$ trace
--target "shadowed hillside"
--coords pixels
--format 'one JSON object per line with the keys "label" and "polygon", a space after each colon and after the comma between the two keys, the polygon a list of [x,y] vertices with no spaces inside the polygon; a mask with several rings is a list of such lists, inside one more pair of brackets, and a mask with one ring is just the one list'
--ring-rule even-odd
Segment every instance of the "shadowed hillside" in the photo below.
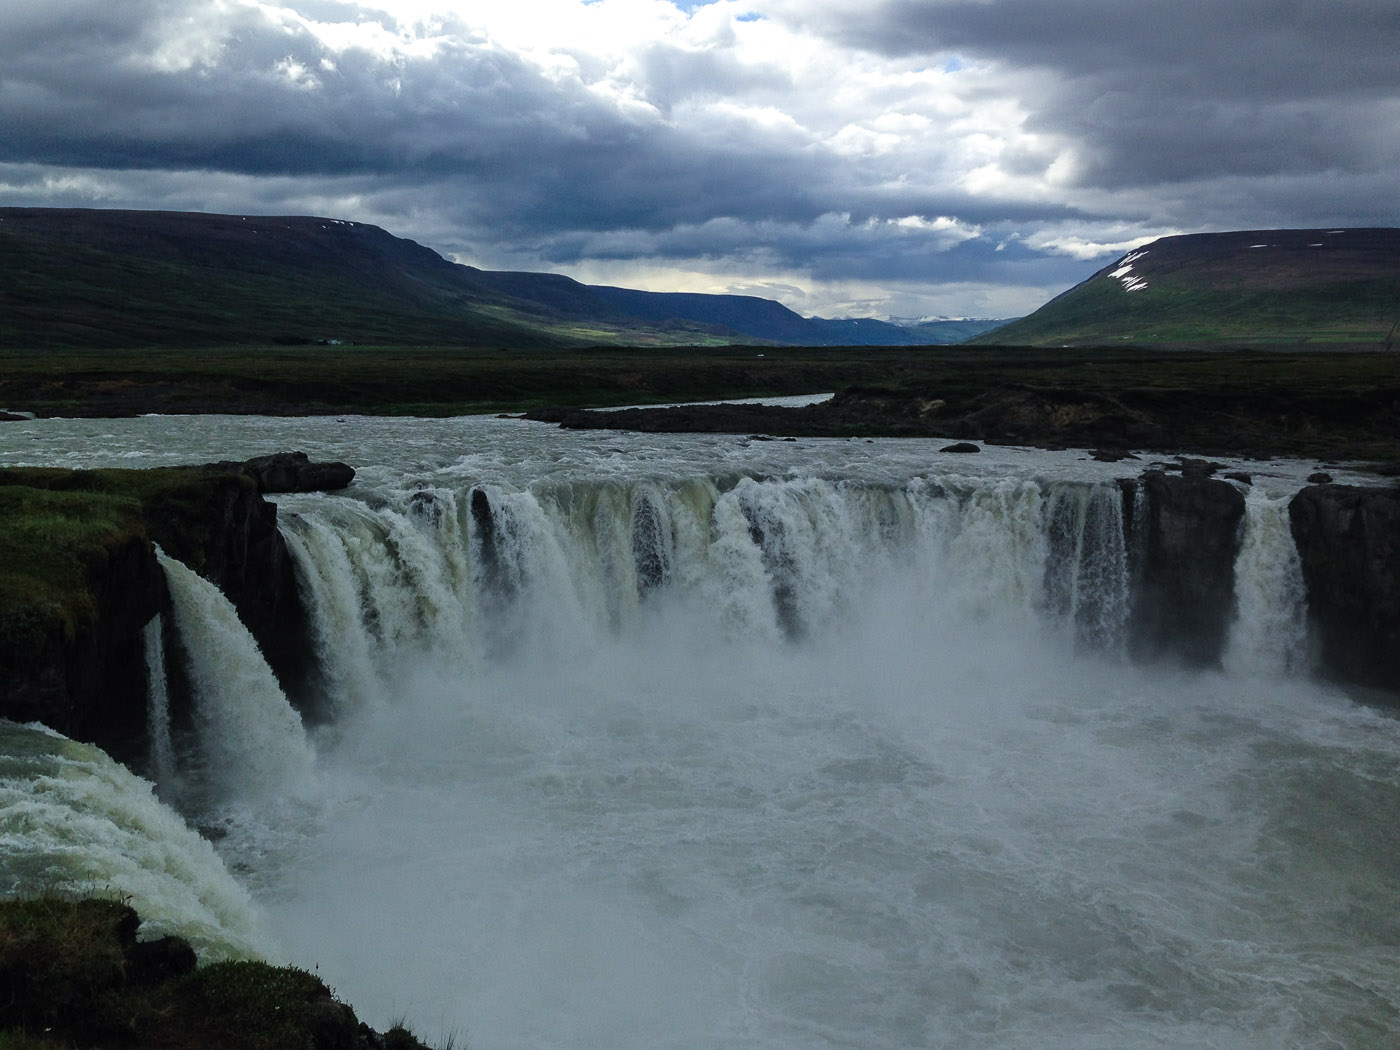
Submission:
{"label": "shadowed hillside", "polygon": [[662,293],[589,286],[557,274],[487,271],[450,262],[428,248],[370,225],[326,218],[247,216],[112,210],[3,208],[0,216],[0,349],[306,344],[322,342],[393,345],[552,347],[590,345],[708,345],[742,343],[805,345],[924,345],[957,341],[965,332],[936,324],[903,326],[869,319],[837,321],[803,317],[774,301],[748,296]]}

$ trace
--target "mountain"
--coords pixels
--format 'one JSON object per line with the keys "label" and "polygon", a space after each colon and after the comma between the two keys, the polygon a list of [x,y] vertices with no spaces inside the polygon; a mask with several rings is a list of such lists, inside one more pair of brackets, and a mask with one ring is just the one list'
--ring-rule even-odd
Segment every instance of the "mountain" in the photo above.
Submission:
{"label": "mountain", "polygon": [[286,217],[119,210],[0,208],[0,348],[194,346],[317,342],[526,346],[768,343],[795,345],[925,345],[952,341],[934,330],[875,321],[804,318],[774,301],[748,296],[659,293],[583,284],[560,274],[484,271],[448,261],[428,248],[367,224],[317,217]]}
{"label": "mountain", "polygon": [[932,318],[909,322],[893,319],[894,323],[913,329],[928,338],[930,342],[942,344],[951,344],[964,342],[984,333],[1006,325],[1015,319],[955,318]]}
{"label": "mountain", "polygon": [[1166,237],[1131,251],[1026,317],[970,341],[976,344],[1025,345],[1244,345],[1338,343],[1357,346],[1384,345],[1400,319],[1400,228],[1241,231]]}

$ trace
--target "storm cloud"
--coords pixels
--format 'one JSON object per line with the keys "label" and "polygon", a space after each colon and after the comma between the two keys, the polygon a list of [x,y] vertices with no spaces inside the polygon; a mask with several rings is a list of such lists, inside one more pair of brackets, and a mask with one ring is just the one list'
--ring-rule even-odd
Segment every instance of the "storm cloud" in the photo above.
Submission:
{"label": "storm cloud", "polygon": [[376,223],[475,265],[558,270],[589,280],[665,289],[769,293],[805,313],[1006,315],[1029,310],[1128,246],[1165,233],[1274,226],[1395,225],[1400,185],[1400,10],[1391,2],[1344,3],[1040,0],[765,0],[675,4],[664,0],[518,0],[510,5],[229,0],[53,0],[41,6],[0,0],[0,203],[317,213]]}

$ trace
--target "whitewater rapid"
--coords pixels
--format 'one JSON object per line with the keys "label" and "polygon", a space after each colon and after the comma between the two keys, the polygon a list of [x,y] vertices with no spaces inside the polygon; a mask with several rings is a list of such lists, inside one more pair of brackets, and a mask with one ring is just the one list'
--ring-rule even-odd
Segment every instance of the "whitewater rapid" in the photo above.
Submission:
{"label": "whitewater rapid", "polygon": [[1146,464],[1096,464],[1081,453],[994,449],[974,457],[938,453],[938,442],[765,441],[707,436],[572,435],[515,420],[147,420],[43,422],[0,433],[4,461],[154,465],[174,457],[229,459],[290,447],[357,465],[358,481],[346,493],[280,497],[280,520],[309,606],[328,721],[298,726],[217,599],[169,565],[206,670],[193,748],[153,752],[152,769],[191,820],[218,831],[217,850],[292,962],[315,969],[376,1028],[403,1018],[429,1036],[453,1032],[476,1048],[1025,1048],[1389,1048],[1400,1031],[1400,881],[1394,813],[1400,800],[1400,725],[1311,680],[1299,574],[1286,526],[1286,500],[1313,464],[1232,464],[1253,474],[1238,568],[1237,613],[1223,670],[1134,665],[1126,657],[1133,537],[1119,484]]}

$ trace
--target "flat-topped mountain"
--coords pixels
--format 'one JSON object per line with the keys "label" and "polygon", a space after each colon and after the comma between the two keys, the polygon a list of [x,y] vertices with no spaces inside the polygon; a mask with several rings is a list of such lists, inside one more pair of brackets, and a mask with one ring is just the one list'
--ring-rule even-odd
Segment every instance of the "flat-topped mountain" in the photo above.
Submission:
{"label": "flat-topped mountain", "polygon": [[1241,231],[1165,237],[1131,251],[1028,316],[973,340],[977,343],[1009,345],[1210,345],[1336,343],[1361,347],[1385,345],[1400,317],[1400,228]]}
{"label": "flat-topped mountain", "polygon": [[421,245],[392,235],[377,226],[320,217],[282,217],[116,210],[0,208],[0,348],[186,346],[331,342],[402,345],[528,346],[765,343],[800,345],[914,345],[956,341],[967,334],[959,324],[905,326],[878,321],[806,319],[776,302],[751,296],[662,293],[590,286],[556,274],[486,271],[454,263]]}

